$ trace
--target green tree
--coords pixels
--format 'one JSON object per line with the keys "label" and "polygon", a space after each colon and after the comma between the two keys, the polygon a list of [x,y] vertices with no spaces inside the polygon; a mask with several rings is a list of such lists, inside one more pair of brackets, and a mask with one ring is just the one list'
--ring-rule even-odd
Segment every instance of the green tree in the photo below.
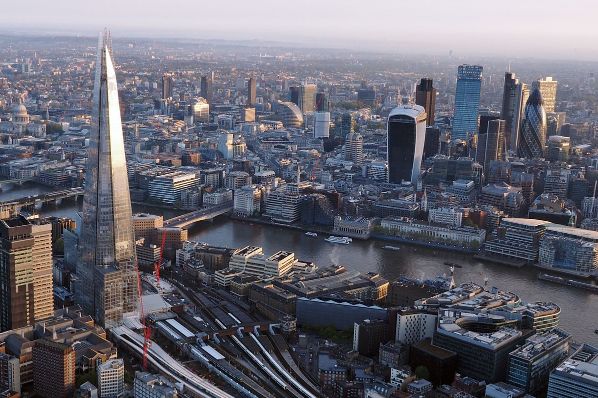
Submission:
{"label": "green tree", "polygon": [[421,366],[417,366],[415,370],[415,374],[417,379],[429,379],[430,375],[428,368],[426,366],[420,365]]}

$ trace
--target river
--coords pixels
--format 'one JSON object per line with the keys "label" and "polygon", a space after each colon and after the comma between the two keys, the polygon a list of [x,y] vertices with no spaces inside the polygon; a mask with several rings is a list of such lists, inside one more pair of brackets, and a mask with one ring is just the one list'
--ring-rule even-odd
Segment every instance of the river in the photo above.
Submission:
{"label": "river", "polygon": [[[266,255],[279,250],[294,251],[299,259],[315,262],[319,267],[337,263],[362,272],[376,271],[391,280],[403,275],[420,278],[437,276],[448,273],[448,267],[444,265],[445,260],[462,265],[455,272],[456,283],[471,281],[482,284],[487,277],[489,285],[516,293],[525,301],[552,301],[561,306],[561,326],[572,334],[576,341],[598,344],[598,336],[593,331],[598,328],[598,295],[582,290],[538,280],[538,271],[532,268],[515,269],[507,266],[484,263],[468,255],[401,244],[392,244],[402,248],[398,252],[381,249],[386,243],[375,241],[363,241],[355,240],[349,245],[332,244],[324,241],[325,236],[308,237],[301,231],[272,226],[239,222],[222,217],[210,222],[199,223],[190,230],[190,239],[218,246],[235,247],[254,245],[263,247]],[[0,193],[0,202],[24,196],[33,195],[47,191],[42,187],[26,184],[20,187]],[[73,217],[78,208],[72,201],[67,201],[60,207],[50,205],[42,207],[41,214]],[[159,209],[135,205],[132,210],[164,214],[166,219],[177,214],[171,210],[163,212]]]}

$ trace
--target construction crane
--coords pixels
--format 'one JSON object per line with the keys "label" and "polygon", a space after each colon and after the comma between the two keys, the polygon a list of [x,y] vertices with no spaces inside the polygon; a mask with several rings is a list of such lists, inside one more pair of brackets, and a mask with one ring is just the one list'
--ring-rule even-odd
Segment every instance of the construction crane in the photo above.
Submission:
{"label": "construction crane", "polygon": [[157,288],[160,289],[160,268],[162,264],[163,260],[163,256],[165,243],[166,239],[166,231],[165,229],[162,233],[160,251],[159,259],[155,264],[154,269],[154,273],[156,278]]}
{"label": "construction crane", "polygon": [[137,262],[136,266],[138,290],[138,294],[140,313],[140,320],[143,326],[143,330],[144,342],[143,351],[142,366],[144,370],[147,370],[147,359],[149,348],[151,344],[150,338],[151,336],[151,331],[146,322],[144,311],[141,274]]}

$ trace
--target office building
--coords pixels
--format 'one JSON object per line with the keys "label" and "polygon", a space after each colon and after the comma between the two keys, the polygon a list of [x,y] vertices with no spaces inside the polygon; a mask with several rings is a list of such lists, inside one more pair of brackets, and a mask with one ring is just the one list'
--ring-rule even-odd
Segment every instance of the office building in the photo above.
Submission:
{"label": "office building", "polygon": [[277,107],[277,112],[280,117],[284,127],[291,127],[298,128],[302,127],[304,122],[303,115],[301,109],[297,105],[292,102],[278,102]]}
{"label": "office building", "polygon": [[100,395],[101,398],[118,398],[122,396],[124,392],[124,363],[123,359],[111,359],[98,365],[96,370],[97,374],[97,383]]}
{"label": "office building", "polygon": [[270,194],[266,197],[265,215],[279,222],[288,223],[293,223],[300,219],[299,208],[301,200],[301,195],[294,193],[286,192],[282,189],[278,189]]}
{"label": "office building", "polygon": [[354,131],[354,119],[353,114],[349,113],[345,113],[341,116],[340,127],[340,133],[341,137],[345,138],[351,133]]}
{"label": "office building", "polygon": [[248,81],[247,92],[247,106],[251,107],[255,106],[257,101],[256,98],[256,81],[255,77],[250,77]]}
{"label": "office building", "polygon": [[504,86],[502,108],[500,118],[505,121],[505,150],[516,152],[518,145],[520,127],[525,105],[529,96],[529,89],[526,84],[520,82],[514,73],[506,72]]}
{"label": "office building", "polygon": [[404,344],[412,345],[426,338],[431,338],[433,335],[436,327],[437,315],[423,312],[411,311],[399,311],[397,315],[395,341]]}
{"label": "office building", "polygon": [[543,158],[546,144],[546,113],[543,104],[543,100],[540,91],[535,88],[526,102],[525,111],[518,142],[518,156],[524,158],[530,159],[535,158]]}
{"label": "office building", "polygon": [[77,271],[78,282],[75,287],[76,302],[101,325],[108,327],[118,324],[122,319],[123,314],[137,310],[137,279],[135,270],[136,256],[130,196],[116,79],[110,46],[106,35],[100,39],[96,68],[93,108],[86,173],[82,217],[82,226],[80,238],[80,255]]}
{"label": "office building", "polygon": [[196,173],[188,173],[181,171],[175,171],[170,173],[157,176],[149,183],[148,193],[149,200],[169,205],[174,205],[180,202],[181,198],[181,193],[184,191],[198,186],[198,179]]}
{"label": "office building", "polygon": [[426,128],[425,140],[423,152],[423,160],[430,158],[440,153],[440,129],[430,126]]}
{"label": "office building", "polygon": [[145,213],[138,213],[132,216],[132,220],[135,238],[137,240],[143,238],[149,240],[155,229],[163,227],[163,218],[162,216]]}
{"label": "office building", "polygon": [[435,103],[437,91],[433,86],[433,80],[429,78],[422,78],[420,82],[416,87],[416,98],[415,103],[423,107],[427,115],[427,119],[426,122],[427,126],[433,126],[435,118],[434,119],[435,111]]}
{"label": "office building", "polygon": [[21,393],[20,362],[18,358],[0,352],[0,394],[5,391],[10,391],[19,394]]}
{"label": "office building", "polygon": [[144,372],[137,371],[135,374],[135,379],[133,385],[133,393],[135,398],[176,398],[180,396],[174,384],[164,377],[160,375],[156,375]]}
{"label": "office building", "polygon": [[509,72],[505,72],[501,113],[501,117],[505,122],[505,135],[508,146],[508,149],[511,149],[511,136],[513,129],[513,125],[515,113],[519,111],[522,107],[517,102],[517,92],[519,81],[516,77],[515,73]]}
{"label": "office building", "polygon": [[425,177],[424,182],[427,185],[437,186],[438,184],[443,183],[448,185],[457,180],[466,180],[473,181],[477,188],[481,187],[482,171],[482,166],[473,159],[465,157],[454,159],[444,155],[437,155],[430,159],[432,163],[432,168]]}
{"label": "office building", "polygon": [[196,103],[192,105],[193,118],[195,122],[209,122],[210,106],[206,99],[202,97],[197,99]]}
{"label": "office building", "polygon": [[538,256],[541,240],[545,233],[547,227],[550,223],[546,221],[520,218],[504,218],[497,229],[495,238],[487,241],[484,245],[484,251],[488,255],[512,261],[516,263],[529,264],[533,264],[538,260]]}
{"label": "office building", "polygon": [[367,106],[374,106],[376,103],[376,98],[377,94],[375,88],[371,86],[367,86],[363,81],[361,86],[357,92],[357,98],[358,102],[363,104]]}
{"label": "office building", "polygon": [[0,280],[0,331],[4,331],[33,325],[37,321],[51,317],[53,313],[52,249],[51,238],[52,228],[50,224],[33,224],[22,216],[0,220]]}
{"label": "office building", "polygon": [[594,398],[598,396],[598,348],[585,344],[569,358],[560,364],[556,369],[552,371],[549,378],[547,398]]}
{"label": "office building", "polygon": [[539,246],[539,265],[544,267],[574,271],[582,275],[591,275],[598,270],[598,232],[556,224],[547,225]]}
{"label": "office building", "polygon": [[206,100],[208,104],[211,104],[213,100],[213,90],[212,86],[213,82],[213,73],[209,74],[201,77],[200,85],[200,89],[201,97],[202,97]]}
{"label": "office building", "polygon": [[553,135],[548,138],[548,145],[546,157],[548,161],[563,162],[567,162],[569,159],[569,154],[571,147],[570,137],[566,137],[557,135]]}
{"label": "office building", "polygon": [[236,190],[245,186],[252,184],[252,178],[250,174],[244,171],[232,171],[225,176],[225,188]]}
{"label": "office building", "polygon": [[451,384],[455,377],[455,372],[457,365],[458,358],[456,353],[431,344],[431,338],[427,338],[411,345],[409,356],[409,363],[413,370],[419,367],[424,367],[428,369],[429,375],[426,379],[436,386],[444,384]]}
{"label": "office building", "polygon": [[504,139],[505,129],[505,121],[500,119],[487,120],[487,123],[482,123],[483,117],[480,120],[480,129],[479,133],[475,160],[483,166],[485,171],[487,170],[491,161],[497,160],[501,160],[503,156]]}
{"label": "office building", "polygon": [[391,111],[388,118],[387,135],[387,157],[389,172],[389,182],[397,184],[404,182],[409,182],[415,185],[420,177],[420,171],[426,134],[426,120],[427,116],[424,108],[418,105],[404,105],[396,108]]}
{"label": "office building", "polygon": [[400,367],[408,363],[409,351],[409,345],[404,344],[393,341],[390,341],[384,344],[380,344],[378,351],[379,364],[386,367],[398,369]]}
{"label": "office building", "polygon": [[316,102],[316,112],[329,112],[329,102],[328,97],[326,93],[320,92],[321,93],[317,93],[315,98]]}
{"label": "office building", "polygon": [[331,118],[329,112],[320,111],[316,111],[314,115],[314,138],[329,138],[330,134],[329,129],[330,131],[330,126]]}
{"label": "office building", "polygon": [[534,395],[541,392],[547,388],[549,376],[552,370],[556,368],[569,354],[571,336],[566,332],[559,329],[555,329],[551,331],[534,335],[527,339],[524,345],[518,348],[509,354],[509,360],[507,382],[512,385],[522,388],[526,392]]}
{"label": "office building", "polygon": [[538,196],[531,205],[528,212],[528,218],[549,221],[549,222],[568,226],[575,226],[577,223],[577,214],[576,209],[572,206],[568,205],[566,201],[551,193],[545,193]]}
{"label": "office building", "polygon": [[33,348],[33,379],[35,392],[38,396],[48,398],[69,398],[73,396],[76,387],[75,382],[75,351],[71,346],[64,344],[44,339],[37,340]]}
{"label": "office building", "polygon": [[246,107],[241,110],[241,121],[244,123],[254,123],[256,120],[256,111],[254,107]]}
{"label": "office building", "polygon": [[173,96],[174,84],[174,80],[172,74],[166,73],[162,75],[161,88],[161,97],[163,100],[167,100],[172,98]]}
{"label": "office building", "polygon": [[440,309],[439,314],[439,319],[437,328],[433,338],[432,344],[456,353],[458,357],[457,371],[462,375],[471,377],[489,382],[504,380],[506,376],[509,354],[528,337],[534,332],[530,330],[520,330],[510,327],[507,319],[499,316],[452,309]]}
{"label": "office building", "polygon": [[557,88],[558,82],[551,77],[547,77],[538,80],[532,83],[532,91],[538,89],[540,93],[543,100],[544,106],[546,113],[552,113],[556,111],[556,100]]}
{"label": "office building", "polygon": [[254,185],[246,185],[234,191],[234,203],[233,208],[234,214],[238,216],[249,217],[259,214],[261,210],[262,194],[262,190]]}
{"label": "office building", "polygon": [[563,200],[566,200],[569,186],[569,180],[571,176],[571,170],[562,168],[552,168],[547,170],[546,171],[544,182],[544,194],[550,194],[554,195]]}
{"label": "office building", "polygon": [[295,102],[303,114],[315,111],[315,103],[317,86],[314,84],[309,84],[305,83],[297,88],[297,96],[298,94],[297,102],[293,101],[293,97],[290,102]]}
{"label": "office building", "polygon": [[353,351],[357,352],[362,355],[371,357],[376,355],[378,352],[381,344],[385,344],[391,340],[390,326],[385,320],[368,319],[362,320],[364,321],[354,323],[353,334]]}
{"label": "office building", "polygon": [[351,161],[356,165],[360,165],[363,161],[363,137],[358,133],[350,133],[347,137],[344,150],[346,160]]}
{"label": "office building", "polygon": [[482,75],[483,67],[474,65],[462,65],[458,67],[458,72],[455,99],[455,108],[453,120],[452,135],[452,139],[461,139],[466,140],[469,136],[473,136],[478,129],[478,117],[480,102]]}

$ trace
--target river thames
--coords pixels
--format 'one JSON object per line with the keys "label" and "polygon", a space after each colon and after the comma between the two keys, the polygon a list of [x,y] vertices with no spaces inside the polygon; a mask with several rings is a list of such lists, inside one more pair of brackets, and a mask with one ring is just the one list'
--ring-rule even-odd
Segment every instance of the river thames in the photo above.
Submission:
{"label": "river thames", "polygon": [[[553,301],[561,307],[561,326],[572,334],[576,341],[598,344],[598,336],[593,331],[598,328],[598,295],[579,289],[537,280],[538,271],[533,268],[516,269],[507,266],[484,263],[468,255],[401,244],[392,244],[401,248],[398,252],[381,249],[387,243],[376,241],[363,241],[355,240],[349,245],[332,244],[324,241],[325,236],[309,237],[301,231],[274,226],[246,223],[221,217],[211,222],[204,222],[191,228],[189,235],[191,240],[206,242],[211,245],[236,248],[248,245],[262,246],[267,256],[279,250],[293,251],[299,259],[315,262],[319,266],[338,264],[363,272],[376,271],[391,280],[403,275],[419,278],[435,277],[450,272],[444,261],[456,263],[463,267],[455,269],[455,279],[457,283],[472,281],[483,285],[486,277],[489,285],[516,293],[525,301]],[[30,184],[0,193],[0,202],[45,192],[50,189]],[[67,201],[61,206],[50,205],[42,207],[40,214],[73,217],[79,208],[73,201]],[[134,212],[152,212],[169,218],[179,213],[134,205]]]}

